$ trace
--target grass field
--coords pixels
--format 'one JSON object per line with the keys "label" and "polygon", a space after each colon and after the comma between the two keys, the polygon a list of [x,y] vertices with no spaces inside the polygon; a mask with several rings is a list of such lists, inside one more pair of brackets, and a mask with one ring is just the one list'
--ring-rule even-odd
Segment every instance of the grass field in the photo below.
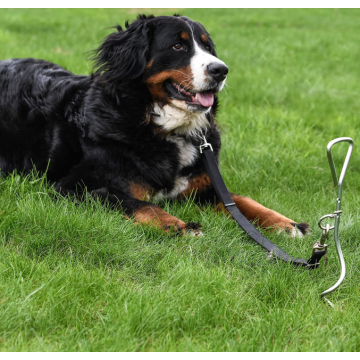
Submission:
{"label": "grass field", "polygon": [[[216,44],[219,57],[229,65],[228,86],[222,94],[218,122],[222,133],[223,147],[220,160],[222,173],[230,191],[251,197],[263,204],[298,221],[309,221],[314,232],[302,240],[267,234],[269,238],[295,257],[310,257],[312,244],[322,235],[316,224],[319,217],[335,210],[335,193],[326,156],[326,144],[335,137],[349,136],[355,140],[355,148],[345,180],[340,235],[347,268],[347,276],[341,288],[329,297],[335,305],[334,310],[319,299],[319,294],[337,281],[340,271],[333,238],[329,240],[329,264],[315,271],[295,269],[288,265],[267,260],[267,254],[242,233],[232,220],[206,209],[203,213],[191,200],[182,204],[165,203],[163,208],[183,220],[203,223],[205,236],[198,238],[172,238],[155,230],[135,225],[91,199],[77,206],[69,199],[55,200],[54,192],[43,179],[25,178],[15,174],[0,179],[0,351],[360,351],[359,319],[360,299],[359,266],[360,141],[359,55],[360,10],[203,10],[199,9],[167,10],[0,10],[0,59],[15,57],[35,57],[55,62],[76,73],[89,74],[91,69],[86,57],[111,30],[106,28],[133,18],[140,12],[170,15],[179,12],[204,24]],[[346,144],[334,149],[335,162],[341,167],[346,151]]]}

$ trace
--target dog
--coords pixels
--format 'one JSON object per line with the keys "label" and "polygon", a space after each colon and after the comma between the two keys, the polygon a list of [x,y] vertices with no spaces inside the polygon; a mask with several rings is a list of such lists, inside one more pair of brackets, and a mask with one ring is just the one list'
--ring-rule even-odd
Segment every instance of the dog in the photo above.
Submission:
{"label": "dog", "polygon": [[[216,195],[199,153],[200,138],[202,134],[212,146],[217,162],[221,146],[220,135],[215,119],[218,107],[217,95],[223,88],[228,75],[228,66],[217,57],[214,44],[209,34],[201,24],[183,16],[153,16],[139,15],[133,23],[126,22],[124,29],[119,25],[93,53],[94,69],[90,76],[75,75],[56,64],[30,58],[0,61],[0,168],[3,173],[20,172],[27,174],[35,168],[40,172],[44,172],[56,191],[64,195],[80,196],[85,190],[138,223],[156,226],[166,232],[173,231],[179,234],[201,235],[201,225],[191,222],[186,223],[166,212],[155,203],[162,199],[184,200],[191,196],[200,204],[210,205],[218,211],[225,210]],[[308,230],[308,223],[298,223],[243,196],[232,194],[232,199],[247,219],[263,227],[286,232],[293,236],[303,236]]]}

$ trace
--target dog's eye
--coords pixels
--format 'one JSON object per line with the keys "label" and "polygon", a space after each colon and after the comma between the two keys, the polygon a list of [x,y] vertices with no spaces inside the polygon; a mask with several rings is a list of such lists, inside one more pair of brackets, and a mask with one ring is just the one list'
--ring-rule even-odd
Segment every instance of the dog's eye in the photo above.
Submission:
{"label": "dog's eye", "polygon": [[206,45],[205,48],[207,51],[210,51],[210,46]]}
{"label": "dog's eye", "polygon": [[172,47],[176,50],[180,50],[184,49],[181,43],[177,43],[179,44],[176,44]]}

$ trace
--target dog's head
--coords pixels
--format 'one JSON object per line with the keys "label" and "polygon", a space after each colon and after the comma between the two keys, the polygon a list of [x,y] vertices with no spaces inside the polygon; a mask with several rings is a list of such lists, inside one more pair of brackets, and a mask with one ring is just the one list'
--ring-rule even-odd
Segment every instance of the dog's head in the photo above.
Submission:
{"label": "dog's head", "polygon": [[202,25],[185,17],[177,16],[161,16],[157,17],[140,15],[134,22],[126,24],[126,31],[117,26],[118,33],[110,34],[96,52],[96,63],[97,71],[112,81],[133,81],[140,78],[146,85],[151,94],[153,101],[159,103],[163,106],[169,104],[179,109],[189,112],[204,113],[209,111],[214,102],[214,94],[218,93],[224,86],[228,71],[226,64],[217,58],[214,45],[208,33]]}

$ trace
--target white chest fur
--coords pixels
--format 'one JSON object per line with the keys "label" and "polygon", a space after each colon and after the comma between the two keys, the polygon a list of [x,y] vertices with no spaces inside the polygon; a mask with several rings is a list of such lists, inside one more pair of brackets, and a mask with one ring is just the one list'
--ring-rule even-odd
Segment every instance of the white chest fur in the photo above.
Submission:
{"label": "white chest fur", "polygon": [[198,113],[194,112],[186,111],[175,106],[178,101],[176,100],[172,100],[174,105],[168,104],[162,107],[160,107],[156,102],[154,105],[154,112],[159,116],[153,116],[153,122],[157,125],[161,127],[165,132],[171,132],[179,135],[196,136],[199,131],[209,128],[209,123],[206,117],[205,113]]}
{"label": "white chest fur", "polygon": [[167,141],[169,141],[175,143],[178,149],[180,167],[179,171],[180,170],[184,167],[189,166],[193,164],[198,155],[198,151],[192,143],[188,140],[187,140],[183,137],[175,135],[172,135],[167,137]]}
{"label": "white chest fur", "polygon": [[[166,138],[167,141],[173,142],[177,146],[179,157],[179,166],[178,170],[179,174],[184,167],[192,165],[195,161],[198,156],[198,151],[194,145],[188,140],[182,137],[175,135],[171,135]],[[155,199],[158,200],[165,198],[175,198],[185,190],[187,189],[188,185],[188,177],[178,176],[175,180],[173,188],[170,191],[162,190],[156,194]]]}
{"label": "white chest fur", "polygon": [[166,190],[162,190],[158,192],[155,196],[155,201],[157,201],[163,199],[174,199],[180,194],[187,189],[188,185],[188,179],[185,177],[179,177],[175,180],[173,188],[169,192]]}
{"label": "white chest fur", "polygon": [[[198,136],[200,131],[203,131],[209,127],[209,123],[206,117],[205,113],[200,113],[185,111],[175,106],[177,101],[173,99],[173,105],[159,106],[156,102],[154,105],[154,111],[157,115],[153,116],[152,120],[156,125],[160,126],[163,130],[173,134],[167,136],[166,140],[174,143],[178,149],[179,163],[178,172],[179,174],[184,167],[192,165],[198,156],[198,150],[189,140],[184,137]],[[179,176],[175,179],[173,188],[167,190],[165,189],[158,192],[155,196],[155,200],[159,200],[165,198],[175,198],[185,190],[188,186],[188,177]]]}
{"label": "white chest fur", "polygon": [[[188,140],[183,137],[176,135],[170,135],[166,137],[166,140],[171,142],[175,144],[178,150],[179,160],[178,174],[185,167],[193,164],[199,155],[198,156],[198,151],[194,145]],[[164,189],[160,191],[155,195],[155,199],[158,200],[166,198],[167,199],[174,199],[180,194],[188,188],[189,182],[188,178],[183,176],[179,176],[175,179],[173,188],[169,191]]]}

